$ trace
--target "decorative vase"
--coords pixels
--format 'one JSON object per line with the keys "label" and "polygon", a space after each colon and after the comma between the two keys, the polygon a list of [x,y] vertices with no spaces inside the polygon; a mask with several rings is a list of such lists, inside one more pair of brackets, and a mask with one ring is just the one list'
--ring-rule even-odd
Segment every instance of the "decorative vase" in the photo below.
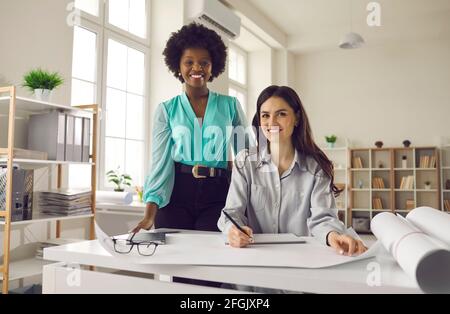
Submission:
{"label": "decorative vase", "polygon": [[52,94],[52,90],[46,89],[35,89],[34,92],[35,98],[40,101],[50,102]]}
{"label": "decorative vase", "polygon": [[333,142],[327,142],[328,148],[334,148],[335,143]]}
{"label": "decorative vase", "polygon": [[406,148],[410,146],[411,144],[412,143],[408,140],[404,140],[403,143],[404,147],[406,147]]}
{"label": "decorative vase", "polygon": [[402,168],[405,168],[403,169],[407,168],[407,161],[408,160],[404,159],[402,161]]}
{"label": "decorative vase", "polygon": [[123,187],[122,189],[119,189],[115,188],[114,191],[117,192],[124,192],[124,191]]}
{"label": "decorative vase", "polygon": [[424,190],[430,190],[431,189],[431,185],[429,185],[425,184],[424,188],[426,189]]}

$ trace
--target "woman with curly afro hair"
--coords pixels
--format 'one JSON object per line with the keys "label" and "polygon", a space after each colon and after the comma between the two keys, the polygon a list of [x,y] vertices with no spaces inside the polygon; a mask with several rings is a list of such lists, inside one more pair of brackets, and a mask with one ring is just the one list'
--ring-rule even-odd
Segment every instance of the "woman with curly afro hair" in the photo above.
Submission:
{"label": "woman with curly afro hair", "polygon": [[[209,90],[207,84],[224,72],[227,58],[227,48],[218,33],[198,23],[192,23],[171,34],[163,53],[168,70],[185,86],[182,94],[160,104],[156,109],[153,123],[152,150],[152,163],[150,172],[146,179],[143,197],[146,204],[145,218],[132,230],[150,229],[154,224],[156,228],[169,228],[212,231],[218,231],[217,221],[224,206],[229,186],[228,153],[232,136],[240,126],[246,127],[246,118],[236,98],[219,94]],[[244,148],[242,143],[248,143],[248,136],[245,141],[240,141],[240,148],[233,144],[234,154]]]}

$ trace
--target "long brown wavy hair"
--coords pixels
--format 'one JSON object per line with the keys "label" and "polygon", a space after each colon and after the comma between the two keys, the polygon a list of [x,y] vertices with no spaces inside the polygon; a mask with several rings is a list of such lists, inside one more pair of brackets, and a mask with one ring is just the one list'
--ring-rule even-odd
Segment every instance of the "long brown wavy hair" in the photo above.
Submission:
{"label": "long brown wavy hair", "polygon": [[331,180],[330,189],[336,197],[342,192],[334,183],[333,166],[332,162],[327,157],[324,153],[314,142],[308,118],[298,94],[291,88],[286,86],[279,86],[273,85],[264,89],[259,96],[257,102],[257,110],[252,122],[253,127],[256,132],[256,138],[260,139],[260,112],[262,104],[272,97],[278,97],[283,99],[293,109],[295,114],[299,119],[297,124],[294,128],[292,136],[293,145],[298,152],[303,155],[312,157]]}

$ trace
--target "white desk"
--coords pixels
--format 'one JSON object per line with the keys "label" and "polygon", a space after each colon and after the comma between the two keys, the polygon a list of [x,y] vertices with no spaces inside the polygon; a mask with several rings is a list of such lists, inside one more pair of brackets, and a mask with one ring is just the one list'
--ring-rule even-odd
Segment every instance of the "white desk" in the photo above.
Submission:
{"label": "white desk", "polygon": [[[422,293],[416,283],[402,271],[393,259],[388,256],[383,256],[324,269],[309,269],[266,267],[195,266],[189,265],[174,265],[132,264],[123,259],[112,256],[101,247],[97,240],[44,249],[44,259],[59,262],[44,267],[43,280],[43,293],[50,293],[128,293],[221,293],[231,293],[227,290],[148,279],[148,274],[157,274],[261,287],[315,293]],[[70,268],[71,263],[96,266],[96,271],[82,270],[74,270]],[[100,268],[105,268],[130,272],[126,276],[99,271]],[[375,283],[378,277],[381,282],[380,286],[367,284],[368,279]]]}

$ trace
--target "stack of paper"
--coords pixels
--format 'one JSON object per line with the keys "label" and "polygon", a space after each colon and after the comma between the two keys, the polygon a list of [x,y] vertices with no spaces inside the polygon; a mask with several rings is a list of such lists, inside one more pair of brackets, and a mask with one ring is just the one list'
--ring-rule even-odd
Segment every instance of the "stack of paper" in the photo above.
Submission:
{"label": "stack of paper", "polygon": [[72,215],[91,213],[91,200],[92,198],[90,190],[62,189],[53,189],[55,190],[44,191],[39,193],[39,206],[42,212],[47,214],[67,216]]}
{"label": "stack of paper", "polygon": [[435,293],[450,293],[450,215],[444,212],[428,207],[420,207],[413,210],[407,215],[406,219],[401,216],[386,212],[376,215],[372,220],[371,225],[371,229],[374,234],[391,254],[406,273],[416,280],[419,286],[424,292]]}

